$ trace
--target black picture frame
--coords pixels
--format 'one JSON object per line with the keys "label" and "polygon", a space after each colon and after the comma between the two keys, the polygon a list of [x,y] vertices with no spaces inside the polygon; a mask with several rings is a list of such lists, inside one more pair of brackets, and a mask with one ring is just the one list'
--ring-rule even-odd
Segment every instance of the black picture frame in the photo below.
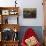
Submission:
{"label": "black picture frame", "polygon": [[23,8],[23,18],[36,18],[37,14],[37,9],[35,8]]}

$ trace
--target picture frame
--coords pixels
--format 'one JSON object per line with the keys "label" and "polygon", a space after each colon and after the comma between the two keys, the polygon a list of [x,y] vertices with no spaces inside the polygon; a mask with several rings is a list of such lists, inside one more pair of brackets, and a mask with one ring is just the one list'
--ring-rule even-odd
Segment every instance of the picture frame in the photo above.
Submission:
{"label": "picture frame", "polygon": [[18,12],[15,10],[10,10],[9,13],[11,15],[16,15]]}
{"label": "picture frame", "polygon": [[36,18],[37,14],[37,9],[35,8],[23,8],[23,18]]}
{"label": "picture frame", "polygon": [[9,10],[2,10],[2,15],[9,15]]}

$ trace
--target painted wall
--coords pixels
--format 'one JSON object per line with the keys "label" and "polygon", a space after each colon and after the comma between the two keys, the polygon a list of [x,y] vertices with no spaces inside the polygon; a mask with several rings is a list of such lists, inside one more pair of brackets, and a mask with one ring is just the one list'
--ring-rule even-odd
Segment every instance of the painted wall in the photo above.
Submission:
{"label": "painted wall", "polygon": [[22,9],[25,8],[37,8],[37,18],[35,19],[24,19],[23,17],[23,12],[22,11],[24,10],[21,11],[22,13],[19,14],[21,15],[19,19],[20,21],[21,19],[20,24],[20,25],[24,26],[22,25],[27,26],[42,26],[43,24],[43,11],[42,0],[24,0],[23,7]]}
{"label": "painted wall", "polygon": [[38,38],[41,43],[43,43],[43,39],[44,35],[43,37],[43,31],[41,26],[21,26],[19,34],[20,43],[24,35],[28,28],[32,28],[37,35]]}
{"label": "painted wall", "polygon": [[[19,15],[19,24],[22,26],[43,26],[43,11],[42,0],[17,0],[17,4],[18,2],[17,6],[21,7],[18,9],[20,10],[19,13],[20,17]],[[23,8],[36,8],[37,10],[37,15],[36,19],[30,19],[32,18],[28,19],[24,19],[23,16]],[[10,1],[6,0],[0,0],[0,6],[5,7],[3,6],[7,7],[11,6],[15,6],[15,5],[14,1],[16,0],[8,0]]]}

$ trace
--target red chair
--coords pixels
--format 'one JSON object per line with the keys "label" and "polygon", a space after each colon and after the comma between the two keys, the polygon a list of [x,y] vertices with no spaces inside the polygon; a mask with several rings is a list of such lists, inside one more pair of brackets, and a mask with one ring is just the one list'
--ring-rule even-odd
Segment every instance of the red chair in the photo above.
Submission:
{"label": "red chair", "polygon": [[[27,31],[25,33],[24,37],[22,39],[21,46],[27,46],[27,43],[26,45],[25,40],[33,36],[37,39],[37,35],[36,34],[32,28],[31,28],[27,29]],[[34,46],[41,46],[41,45],[38,40],[36,41],[38,41],[36,45]]]}

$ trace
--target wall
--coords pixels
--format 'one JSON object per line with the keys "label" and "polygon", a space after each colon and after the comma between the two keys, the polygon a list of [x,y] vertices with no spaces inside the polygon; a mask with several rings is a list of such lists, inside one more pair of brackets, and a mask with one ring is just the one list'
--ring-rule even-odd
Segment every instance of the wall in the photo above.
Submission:
{"label": "wall", "polygon": [[[19,13],[20,17],[19,15],[19,22],[20,26],[43,26],[43,11],[42,0],[17,0],[18,5],[16,5],[20,7],[19,11],[20,9]],[[37,8],[37,17],[34,19],[24,19],[23,16],[23,8]],[[10,1],[6,0],[0,0],[0,6],[4,7],[5,5],[5,7],[8,6],[9,7],[10,6],[14,6],[15,5],[14,1],[16,0],[8,0]],[[36,23],[37,23],[37,24],[36,25]]]}
{"label": "wall", "polygon": [[[20,21],[21,19],[20,24],[20,25],[25,26],[42,26],[43,24],[43,11],[42,0],[25,0],[23,4],[23,8],[21,9],[26,8],[37,8],[37,18],[35,19],[24,19],[23,16],[23,11],[22,13],[23,9],[20,14],[21,15],[19,19]],[[21,3],[21,5],[22,5],[22,4]],[[37,23],[37,24],[36,25],[36,23]]]}
{"label": "wall", "polygon": [[41,43],[43,43],[43,39],[44,35],[43,37],[43,31],[41,26],[21,26],[20,33],[19,31],[19,35],[20,43],[22,39],[24,35],[24,34],[27,30],[28,28],[32,28],[35,32],[36,33],[38,38]]}

